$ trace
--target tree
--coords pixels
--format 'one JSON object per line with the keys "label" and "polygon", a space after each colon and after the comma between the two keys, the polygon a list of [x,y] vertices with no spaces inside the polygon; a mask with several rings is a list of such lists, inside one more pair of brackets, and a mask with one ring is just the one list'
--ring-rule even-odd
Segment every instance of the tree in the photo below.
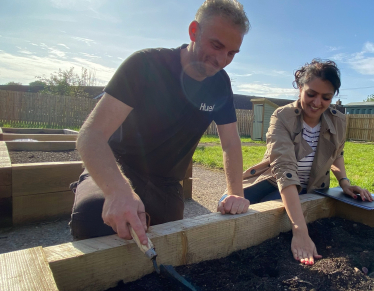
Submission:
{"label": "tree", "polygon": [[362,101],[367,102],[374,102],[374,94],[370,94],[372,95],[368,95],[367,99]]}
{"label": "tree", "polygon": [[18,82],[17,82],[12,81],[7,83],[4,85],[22,85],[22,83]]}
{"label": "tree", "polygon": [[34,87],[38,86],[43,87],[45,87],[47,84],[45,82],[38,80],[36,81],[31,82],[30,81],[29,86]]}
{"label": "tree", "polygon": [[56,95],[61,95],[77,97],[87,97],[90,95],[85,92],[83,86],[93,86],[96,82],[95,71],[89,71],[85,68],[82,68],[80,77],[77,73],[74,73],[74,67],[72,67],[64,71],[60,69],[57,73],[52,73],[49,78],[42,76],[37,76],[38,82],[44,83],[45,85],[44,89],[39,92],[42,93]]}

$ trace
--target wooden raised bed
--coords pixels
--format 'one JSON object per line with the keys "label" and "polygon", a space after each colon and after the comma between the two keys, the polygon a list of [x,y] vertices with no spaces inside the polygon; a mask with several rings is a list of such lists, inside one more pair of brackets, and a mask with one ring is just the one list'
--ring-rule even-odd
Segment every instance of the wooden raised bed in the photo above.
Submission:
{"label": "wooden raised bed", "polygon": [[[21,287],[28,286],[27,290],[51,290],[40,286],[50,286],[52,278],[47,269],[48,265],[52,272],[54,281],[59,290],[105,290],[116,285],[121,280],[128,282],[133,281],[153,271],[152,263],[138,249],[134,241],[125,241],[113,235],[104,237],[73,242],[44,248],[38,252],[34,249],[12,252],[0,255],[0,265],[4,266],[0,276],[0,290],[26,290]],[[247,214],[237,215],[223,215],[216,213],[150,227],[149,236],[153,242],[158,253],[158,264],[184,265],[224,257],[235,251],[259,244],[266,240],[291,229],[291,225],[283,205],[281,201],[271,201],[251,206]],[[327,217],[339,217],[358,222],[374,227],[374,211],[365,210],[328,198],[312,194],[307,194],[300,197],[305,218],[308,223]],[[34,260],[47,262],[37,266],[29,264],[19,258],[35,256]],[[35,283],[39,288],[32,288]]]}
{"label": "wooden raised bed", "polygon": [[0,128],[0,141],[10,141],[20,139],[31,139],[39,141],[75,141],[77,137],[77,131],[66,129],[49,129],[27,128]]}
{"label": "wooden raised bed", "polygon": [[[19,150],[28,151],[62,151],[75,149],[75,140],[78,132],[67,130],[39,129],[26,129],[0,128],[0,227],[49,220],[63,216],[70,216],[74,200],[74,195],[69,188],[70,183],[77,180],[83,169],[83,165],[82,161],[61,162],[12,164],[9,155],[8,151],[15,151]],[[185,178],[182,182],[185,199],[192,199],[192,162],[191,162]],[[14,141],[14,139],[37,139],[37,142],[19,141]]]}
{"label": "wooden raised bed", "polygon": [[[74,195],[69,188],[69,184],[78,179],[79,175],[82,171],[82,162],[60,162],[25,164],[12,164],[8,152],[9,150],[48,151],[58,151],[75,149],[75,140],[78,132],[68,131],[68,134],[63,134],[64,130],[30,129],[19,129],[3,128],[0,134],[4,140],[0,142],[0,226],[7,226],[53,219],[58,217],[70,215],[74,199]],[[25,142],[11,141],[15,139],[36,139],[43,136],[43,141],[33,142]],[[38,134],[28,133],[30,132],[37,132]],[[53,141],[44,141],[49,139]]]}

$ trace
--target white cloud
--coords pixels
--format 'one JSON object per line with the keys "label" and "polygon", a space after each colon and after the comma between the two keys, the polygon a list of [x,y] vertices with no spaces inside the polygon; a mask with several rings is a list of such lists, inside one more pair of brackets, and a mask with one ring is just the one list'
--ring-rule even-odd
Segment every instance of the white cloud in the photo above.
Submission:
{"label": "white cloud", "polygon": [[63,52],[59,50],[53,48],[49,48],[49,54],[53,56],[54,55],[59,56],[57,57],[64,58],[65,56],[65,52]]}
{"label": "white cloud", "polygon": [[97,43],[93,40],[85,38],[77,37],[71,37],[74,39],[85,43],[89,46],[91,46],[91,44],[95,44]]}
{"label": "white cloud", "polygon": [[292,98],[296,99],[298,95],[298,90],[296,89],[288,89],[284,88],[274,87],[269,84],[248,83],[246,84],[242,84],[236,85],[237,91],[245,93],[249,95],[259,96],[264,97],[275,97],[288,98]]}
{"label": "white cloud", "polygon": [[248,77],[254,75],[250,73],[246,74],[242,74],[230,73],[229,75],[233,77]]}
{"label": "white cloud", "polygon": [[51,4],[55,7],[59,9],[64,9],[81,11],[85,11],[93,9],[97,9],[101,7],[108,0],[56,0],[50,0]]}
{"label": "white cloud", "polygon": [[364,46],[364,50],[365,52],[374,53],[374,44],[369,42],[366,42]]}
{"label": "white cloud", "polygon": [[81,54],[85,56],[85,57],[94,58],[102,58],[100,56],[96,56],[91,54],[85,53],[79,53]]}
{"label": "white cloud", "polygon": [[279,70],[272,70],[272,74],[276,75],[289,76],[290,76],[290,73],[285,71]]}
{"label": "white cloud", "polygon": [[327,46],[328,53],[329,52],[336,51],[342,49],[342,47]]}
{"label": "white cloud", "polygon": [[82,67],[95,71],[96,75],[97,85],[105,85],[111,78],[115,72],[115,68],[107,67],[82,58],[75,58],[71,60],[61,59],[51,56],[46,57],[30,56],[17,56],[1,51],[0,52],[0,85],[11,81],[20,82],[24,84],[27,84],[35,80],[35,76],[40,76],[44,75],[48,77],[50,74],[58,71],[58,69],[65,70],[69,69],[73,67],[79,70]]}
{"label": "white cloud", "polygon": [[351,61],[350,62],[351,67],[360,73],[364,75],[374,75],[374,57],[369,57],[371,58],[365,57],[367,58],[362,58],[357,60]]}
{"label": "white cloud", "polygon": [[57,22],[55,21],[64,22],[74,23],[78,22],[78,20],[74,15],[70,15],[59,13],[61,14],[55,13],[51,14],[42,14],[32,15],[28,16],[29,19],[34,20],[42,20],[52,22]]}
{"label": "white cloud", "polygon": [[62,46],[70,50],[70,48],[64,44],[58,44],[56,45]]}
{"label": "white cloud", "polygon": [[20,50],[17,52],[24,54],[32,55],[33,53],[27,50]]}
{"label": "white cloud", "polygon": [[347,54],[343,53],[337,54],[331,57],[334,60],[349,64],[352,68],[358,72],[363,75],[374,75],[374,56],[370,56],[370,54],[374,54],[374,44],[370,42],[366,42],[363,47],[362,51],[351,54]]}

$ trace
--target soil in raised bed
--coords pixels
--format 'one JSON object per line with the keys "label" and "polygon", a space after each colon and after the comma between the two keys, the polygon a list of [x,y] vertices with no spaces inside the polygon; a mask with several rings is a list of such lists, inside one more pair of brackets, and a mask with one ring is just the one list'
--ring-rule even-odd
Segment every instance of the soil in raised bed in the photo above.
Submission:
{"label": "soil in raised bed", "polygon": [[68,150],[64,151],[9,151],[9,154],[12,164],[31,163],[56,162],[75,161],[81,161],[81,158],[77,150]]}
{"label": "soil in raised bed", "polygon": [[[309,234],[315,243],[319,253],[323,258],[316,261],[313,266],[306,266],[293,259],[290,249],[292,235],[291,231],[280,235],[261,244],[247,249],[235,252],[224,258],[174,268],[199,290],[259,290],[263,291],[283,290],[323,291],[340,290],[374,290],[374,229],[365,225],[338,218],[325,218],[309,224]],[[136,281],[125,284],[121,281],[117,287],[109,289],[107,291],[134,290],[182,290],[154,272]]]}

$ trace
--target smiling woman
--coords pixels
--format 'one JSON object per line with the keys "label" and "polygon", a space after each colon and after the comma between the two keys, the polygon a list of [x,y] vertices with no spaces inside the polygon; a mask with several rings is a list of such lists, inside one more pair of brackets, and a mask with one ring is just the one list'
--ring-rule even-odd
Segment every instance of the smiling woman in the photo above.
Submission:
{"label": "smiling woman", "polygon": [[243,175],[244,194],[251,204],[282,198],[285,208],[292,223],[293,237],[291,248],[295,259],[305,264],[310,265],[314,264],[314,260],[321,258],[313,242],[309,236],[299,198],[299,194],[313,193],[314,189],[328,189],[330,184],[330,171],[331,169],[344,193],[357,200],[357,193],[367,201],[372,201],[373,199],[368,191],[357,186],[351,186],[346,174],[343,155],[344,151],[346,123],[345,115],[334,109],[329,107],[334,94],[339,92],[340,84],[340,73],[335,63],[331,61],[323,61],[315,59],[310,63],[305,65],[295,72],[295,86],[300,92],[299,99],[293,103],[279,108],[272,115],[267,135],[267,150],[261,162],[245,171]]}

